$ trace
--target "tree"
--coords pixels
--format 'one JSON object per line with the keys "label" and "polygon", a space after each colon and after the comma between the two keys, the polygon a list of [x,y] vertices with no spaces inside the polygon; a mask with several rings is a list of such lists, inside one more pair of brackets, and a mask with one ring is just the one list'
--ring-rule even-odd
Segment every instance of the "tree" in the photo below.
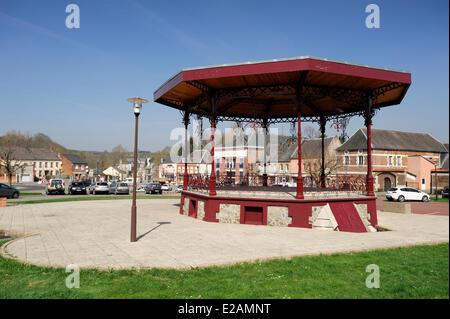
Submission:
{"label": "tree", "polygon": [[112,148],[111,157],[111,159],[113,163],[113,165],[117,165],[120,161],[127,161],[128,153],[128,151],[121,145],[117,145],[116,147]]}
{"label": "tree", "polygon": [[321,132],[317,129],[311,126],[306,126],[302,128],[302,136],[304,139],[308,139],[317,138],[321,137]]}
{"label": "tree", "polygon": [[[313,180],[319,181],[321,177],[322,171],[322,159],[317,159],[319,160],[312,160],[308,161],[304,164],[307,174],[313,178]],[[336,173],[339,166],[338,162],[336,158],[331,158],[333,159],[325,159],[324,166],[324,171],[325,177],[332,175]]]}
{"label": "tree", "polygon": [[12,184],[12,176],[20,169],[25,165],[20,161],[15,159],[14,154],[14,148],[10,146],[8,147],[9,146],[2,148],[0,151],[0,171],[4,171],[7,175],[8,177],[8,184],[11,188]]}

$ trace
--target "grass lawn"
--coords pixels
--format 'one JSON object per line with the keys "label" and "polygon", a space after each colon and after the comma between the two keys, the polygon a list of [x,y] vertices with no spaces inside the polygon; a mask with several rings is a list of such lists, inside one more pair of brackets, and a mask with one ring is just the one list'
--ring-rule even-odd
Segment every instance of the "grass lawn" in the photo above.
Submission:
{"label": "grass lawn", "polygon": [[[92,270],[80,270],[80,288],[69,289],[65,287],[66,269],[46,268],[28,265],[0,257],[0,298],[449,298],[449,248],[448,243],[430,246],[419,246],[357,253],[326,255],[240,264],[224,267],[197,268],[189,270],[165,270],[159,269],[106,271]],[[366,278],[369,274],[365,270],[369,264],[377,264],[380,270],[380,288],[369,289],[365,285]]]}
{"label": "grass lawn", "polygon": [[435,196],[430,196],[430,202],[436,202],[449,203],[449,198],[438,198],[438,200],[435,199]]}
{"label": "grass lawn", "polygon": [[41,192],[26,192],[24,193],[20,193],[20,196],[36,196],[43,195],[43,193]]}
{"label": "grass lawn", "polygon": [[[80,201],[103,200],[115,200],[128,199],[132,199],[132,195],[127,195],[123,196],[103,196],[81,197],[66,198],[44,199],[33,200],[13,202],[8,202],[8,206],[11,205],[35,204],[44,203],[61,202]],[[139,195],[135,198],[140,199],[174,199],[181,197],[178,195],[166,195],[158,196],[160,195],[152,196]]]}

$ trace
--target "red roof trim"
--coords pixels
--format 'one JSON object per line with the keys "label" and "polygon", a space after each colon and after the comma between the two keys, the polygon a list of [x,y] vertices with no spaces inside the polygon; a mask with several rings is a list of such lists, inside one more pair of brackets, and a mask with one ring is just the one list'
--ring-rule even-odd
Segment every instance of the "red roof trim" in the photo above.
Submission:
{"label": "red roof trim", "polygon": [[301,60],[295,60],[268,62],[261,63],[237,65],[199,69],[183,71],[183,81],[202,80],[207,79],[249,75],[258,74],[277,73],[299,71],[307,70],[339,74],[351,76],[362,77],[411,84],[411,73],[398,72],[342,63],[318,60],[314,59],[303,59]]}
{"label": "red roof trim", "polygon": [[186,70],[180,72],[165,83],[154,93],[154,101],[158,100],[160,97],[183,81],[204,80],[208,79],[261,74],[289,72],[302,71],[307,70],[330,73],[359,77],[411,84],[411,74],[405,72],[393,71],[376,68],[330,61],[326,61],[312,58],[280,61],[254,63],[234,65],[229,65]]}

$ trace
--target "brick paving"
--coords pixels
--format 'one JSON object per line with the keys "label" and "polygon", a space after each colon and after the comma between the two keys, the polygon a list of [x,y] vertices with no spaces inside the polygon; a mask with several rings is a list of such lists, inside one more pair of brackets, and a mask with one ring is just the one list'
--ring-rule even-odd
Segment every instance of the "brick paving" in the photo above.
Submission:
{"label": "brick paving", "polygon": [[286,227],[277,227],[231,224],[209,223],[178,214],[179,208],[177,199],[153,199],[151,200],[138,200],[138,242],[129,243],[131,201],[126,200],[69,202],[11,206],[0,208],[0,228],[11,234],[23,236],[3,246],[3,254],[20,261],[41,265],[64,267],[70,264],[76,264],[81,267],[110,268],[152,267],[171,268],[186,268],[202,266],[227,264],[246,261],[285,257],[356,251],[445,242],[449,242],[449,216],[414,214],[406,215],[383,212],[379,212],[379,225],[392,230],[378,233],[350,233]]}

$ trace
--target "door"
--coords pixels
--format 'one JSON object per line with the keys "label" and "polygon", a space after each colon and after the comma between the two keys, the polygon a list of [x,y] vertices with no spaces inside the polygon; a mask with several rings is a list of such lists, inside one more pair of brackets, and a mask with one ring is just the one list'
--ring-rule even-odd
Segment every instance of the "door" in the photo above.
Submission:
{"label": "door", "polygon": [[384,177],[384,191],[387,191],[391,188],[392,184],[391,186],[391,182],[390,178],[386,177],[385,179]]}
{"label": "door", "polygon": [[12,195],[12,189],[11,189],[5,184],[0,184],[0,197],[3,196],[4,196],[8,197]]}
{"label": "door", "polygon": [[415,200],[420,200],[422,199],[422,195],[419,191],[415,189],[411,189],[411,193]]}
{"label": "door", "polygon": [[244,224],[262,225],[263,223],[263,207],[253,207],[245,206],[244,211]]}

